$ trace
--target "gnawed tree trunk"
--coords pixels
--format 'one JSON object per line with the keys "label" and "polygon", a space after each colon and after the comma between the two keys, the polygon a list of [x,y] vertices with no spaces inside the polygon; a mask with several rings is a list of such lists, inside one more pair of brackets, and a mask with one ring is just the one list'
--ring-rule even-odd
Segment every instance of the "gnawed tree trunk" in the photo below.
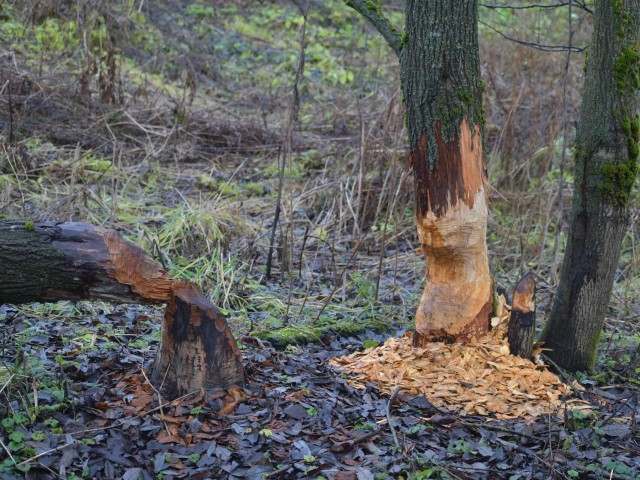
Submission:
{"label": "gnawed tree trunk", "polygon": [[640,0],[599,0],[595,2],[594,30],[587,61],[582,108],[576,137],[575,160],[575,185],[570,229],[560,278],[549,319],[540,338],[550,350],[547,355],[559,365],[571,371],[590,371],[595,363],[597,347],[611,293],[622,241],[629,223],[629,203],[639,167],[640,120],[638,116],[638,90],[640,86]]}
{"label": "gnawed tree trunk", "polygon": [[513,296],[511,313],[508,326],[507,338],[509,343],[511,354],[530,359],[532,356],[532,349],[534,341],[536,313],[535,308],[535,293],[536,285],[533,273],[529,272],[522,277],[516,286]]}
{"label": "gnawed tree trunk", "polygon": [[99,229],[83,223],[69,223],[0,221],[0,303],[19,303],[67,300],[102,300],[118,303],[168,304],[164,319],[161,344],[151,380],[167,397],[171,398],[202,389],[219,389],[243,382],[244,377],[240,353],[223,316],[194,284],[173,279],[139,248],[127,242],[115,232]]}
{"label": "gnawed tree trunk", "polygon": [[477,2],[468,0],[441,0],[429,2],[409,0],[406,7],[406,41],[401,58],[401,72],[407,112],[407,124],[411,152],[410,161],[414,172],[418,236],[426,259],[426,282],[416,317],[415,345],[421,345],[431,340],[464,341],[479,337],[488,331],[492,302],[486,242],[487,207],[485,186],[487,179],[483,157],[481,87],[477,32]]}
{"label": "gnawed tree trunk", "polygon": [[427,262],[425,287],[416,316],[415,345],[419,346],[431,341],[463,342],[488,332],[492,304],[486,241],[487,208],[485,187],[487,180],[483,156],[483,130],[482,93],[479,64],[477,0],[407,0],[405,14],[406,22],[404,36],[400,34],[383,13],[377,2],[369,0],[344,0],[348,4],[370,21],[400,58],[402,86],[406,105],[406,122],[409,135],[410,163],[414,172],[418,236]]}

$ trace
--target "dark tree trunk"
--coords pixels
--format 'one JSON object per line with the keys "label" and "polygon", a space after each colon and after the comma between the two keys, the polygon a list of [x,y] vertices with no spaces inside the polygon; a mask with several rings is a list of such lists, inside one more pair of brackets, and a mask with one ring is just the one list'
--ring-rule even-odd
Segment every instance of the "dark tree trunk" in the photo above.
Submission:
{"label": "dark tree trunk", "polygon": [[629,221],[628,205],[632,188],[638,172],[638,141],[640,134],[640,121],[638,117],[638,93],[640,70],[640,0],[597,0],[595,6],[594,29],[592,42],[587,61],[583,102],[576,143],[575,189],[567,248],[563,263],[559,285],[555,296],[551,313],[542,335],[549,357],[562,367],[572,371],[593,369],[597,347],[610,297],[621,246]]}
{"label": "dark tree trunk", "polygon": [[513,294],[511,314],[509,320],[507,336],[510,348],[511,354],[530,359],[532,356],[532,349],[534,340],[536,315],[535,306],[535,290],[536,286],[534,277],[532,273],[528,272],[517,284]]}
{"label": "dark tree trunk", "polygon": [[426,259],[426,284],[416,316],[415,345],[421,345],[431,340],[465,341],[482,335],[488,331],[492,302],[486,243],[486,170],[483,158],[483,128],[482,97],[477,30],[477,1],[463,0],[408,0],[406,7],[406,39],[401,55],[401,76],[406,103],[411,165],[414,172],[418,236]]}
{"label": "dark tree trunk", "polygon": [[225,388],[243,381],[241,356],[224,317],[199,290],[195,285],[173,279],[139,248],[127,242],[115,232],[102,230],[83,223],[39,223],[8,221],[0,221],[0,303],[19,303],[66,300],[103,300],[119,303],[167,303],[161,345],[152,377],[153,383],[170,397],[175,397],[204,388],[209,389]]}

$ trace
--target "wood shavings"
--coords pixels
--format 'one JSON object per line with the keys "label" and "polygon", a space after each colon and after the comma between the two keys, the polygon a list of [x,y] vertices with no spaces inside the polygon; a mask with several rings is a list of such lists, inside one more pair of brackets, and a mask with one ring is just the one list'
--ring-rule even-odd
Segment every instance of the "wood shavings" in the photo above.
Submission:
{"label": "wood shavings", "polygon": [[568,403],[572,404],[580,402],[571,396],[572,390],[543,366],[536,365],[528,360],[510,355],[503,327],[493,331],[478,342],[464,345],[435,342],[423,348],[413,348],[411,334],[401,338],[391,338],[381,346],[330,360],[330,365],[353,375],[348,381],[356,388],[363,388],[366,382],[376,382],[380,391],[390,394],[399,386],[412,395],[424,395],[436,406],[458,412],[461,416],[477,414],[484,415],[494,415],[498,418],[531,418],[558,411]]}

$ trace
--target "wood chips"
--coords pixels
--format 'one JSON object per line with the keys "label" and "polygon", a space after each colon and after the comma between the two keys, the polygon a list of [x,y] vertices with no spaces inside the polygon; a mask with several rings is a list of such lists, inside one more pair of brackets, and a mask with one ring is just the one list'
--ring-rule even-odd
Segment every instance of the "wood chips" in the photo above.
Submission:
{"label": "wood chips", "polygon": [[389,394],[399,386],[410,395],[424,395],[434,406],[459,412],[462,416],[475,414],[486,415],[492,414],[499,418],[530,418],[557,411],[567,403],[577,403],[571,397],[572,391],[544,366],[538,366],[528,360],[510,355],[507,341],[504,337],[505,329],[501,326],[479,341],[465,345],[455,344],[433,343],[424,348],[413,348],[411,333],[402,338],[391,338],[381,346],[334,359],[330,363],[342,371],[353,374],[349,381],[354,387],[363,388],[365,383],[376,383],[378,389]]}

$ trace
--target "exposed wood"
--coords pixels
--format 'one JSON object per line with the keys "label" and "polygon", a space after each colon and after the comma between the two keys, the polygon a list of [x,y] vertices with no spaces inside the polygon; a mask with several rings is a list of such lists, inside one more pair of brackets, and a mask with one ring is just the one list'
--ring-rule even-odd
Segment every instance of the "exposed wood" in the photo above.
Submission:
{"label": "exposed wood", "polygon": [[123,239],[117,232],[100,229],[84,223],[63,223],[45,222],[35,224],[23,221],[0,221],[0,303],[20,303],[68,300],[103,300],[118,303],[168,304],[164,319],[161,347],[152,376],[155,386],[172,398],[200,389],[218,389],[244,382],[240,353],[224,317],[195,285],[173,279],[141,249]]}
{"label": "exposed wood", "polygon": [[511,315],[509,320],[507,336],[511,353],[520,357],[530,359],[532,356],[532,349],[534,340],[536,312],[535,309],[535,292],[536,286],[535,279],[532,273],[528,271],[517,284],[513,295]]}
{"label": "exposed wood", "polygon": [[485,172],[479,126],[472,135],[467,120],[463,119],[460,129],[460,138],[447,143],[438,135],[439,162],[433,170],[416,166],[425,163],[417,161],[415,157],[424,158],[424,151],[427,147],[425,139],[418,151],[413,154],[414,172],[416,176],[418,213],[418,234],[426,260],[426,283],[416,317],[416,332],[413,343],[418,346],[430,341],[462,342],[481,337],[488,332],[490,314],[492,309],[491,294],[491,279],[489,273],[486,242],[486,224],[487,212],[485,188]]}

